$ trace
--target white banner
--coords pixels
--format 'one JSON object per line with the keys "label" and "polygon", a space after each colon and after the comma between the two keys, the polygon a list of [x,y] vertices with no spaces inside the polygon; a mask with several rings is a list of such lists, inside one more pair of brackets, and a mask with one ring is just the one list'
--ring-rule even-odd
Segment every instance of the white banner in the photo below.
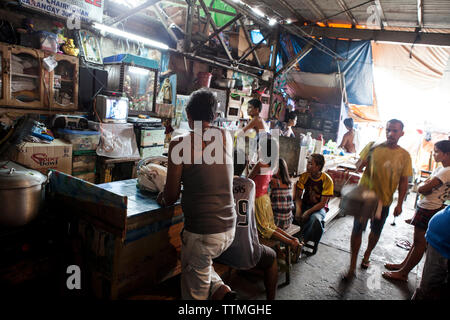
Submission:
{"label": "white banner", "polygon": [[104,3],[105,0],[20,0],[21,5],[57,16],[65,18],[79,18],[81,21],[86,22],[91,21],[102,22]]}

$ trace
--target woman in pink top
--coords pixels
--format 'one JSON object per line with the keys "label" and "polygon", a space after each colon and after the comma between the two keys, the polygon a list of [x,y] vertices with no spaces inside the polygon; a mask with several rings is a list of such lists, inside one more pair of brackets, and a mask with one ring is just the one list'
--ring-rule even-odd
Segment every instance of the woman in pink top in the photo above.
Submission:
{"label": "woman in pink top", "polygon": [[[297,238],[290,235],[275,225],[271,202],[268,192],[268,189],[272,176],[270,163],[264,163],[260,159],[250,173],[248,177],[254,181],[256,187],[255,204],[255,213],[258,231],[263,238],[269,239],[273,238],[281,241],[287,245],[291,246],[292,250],[294,253],[293,261],[297,262],[302,249],[302,245]],[[271,138],[269,138],[260,140],[260,150],[268,150],[268,156],[270,157],[271,144],[272,142]],[[268,147],[264,148],[264,144]]]}

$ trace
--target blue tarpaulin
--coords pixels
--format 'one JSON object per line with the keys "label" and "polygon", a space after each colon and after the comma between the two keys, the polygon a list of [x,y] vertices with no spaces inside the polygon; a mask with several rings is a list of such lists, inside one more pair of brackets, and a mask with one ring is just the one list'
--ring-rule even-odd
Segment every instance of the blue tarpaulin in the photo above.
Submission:
{"label": "blue tarpaulin", "polygon": [[[341,71],[344,75],[348,101],[353,104],[373,106],[373,77],[372,58],[371,41],[365,41],[340,40],[324,38],[319,41],[326,47],[338,54],[343,60],[338,60],[334,57],[320,50],[315,46],[310,53],[299,62],[298,67],[304,72],[329,74]],[[298,37],[290,35],[283,35],[280,40],[281,46],[281,55],[284,65],[293,57],[306,45],[306,41]]]}

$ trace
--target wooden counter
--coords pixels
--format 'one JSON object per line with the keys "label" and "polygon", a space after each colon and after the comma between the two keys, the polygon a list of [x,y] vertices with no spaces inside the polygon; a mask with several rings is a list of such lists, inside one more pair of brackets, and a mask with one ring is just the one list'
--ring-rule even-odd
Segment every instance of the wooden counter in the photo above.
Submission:
{"label": "wooden counter", "polygon": [[156,203],[156,194],[142,192],[136,187],[137,179],[133,179],[102,184],[94,185],[56,171],[51,176],[50,186],[56,202],[71,212],[71,216],[75,217],[77,227],[76,233],[80,248],[82,264],[81,271],[88,276],[89,293],[99,298],[117,299],[126,296],[141,287],[155,285],[171,277],[180,273],[180,252],[181,246],[180,235],[183,225],[183,217],[181,207],[179,203],[169,207],[163,208]]}

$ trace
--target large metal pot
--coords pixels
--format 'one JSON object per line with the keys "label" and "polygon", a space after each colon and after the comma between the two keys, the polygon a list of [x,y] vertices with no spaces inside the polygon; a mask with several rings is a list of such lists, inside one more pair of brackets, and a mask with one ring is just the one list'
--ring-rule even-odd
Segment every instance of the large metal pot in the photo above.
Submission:
{"label": "large metal pot", "polygon": [[43,203],[45,187],[47,177],[39,172],[34,170],[27,169],[12,162],[9,162],[0,166],[0,225],[10,227],[22,226],[30,222],[38,215]]}

